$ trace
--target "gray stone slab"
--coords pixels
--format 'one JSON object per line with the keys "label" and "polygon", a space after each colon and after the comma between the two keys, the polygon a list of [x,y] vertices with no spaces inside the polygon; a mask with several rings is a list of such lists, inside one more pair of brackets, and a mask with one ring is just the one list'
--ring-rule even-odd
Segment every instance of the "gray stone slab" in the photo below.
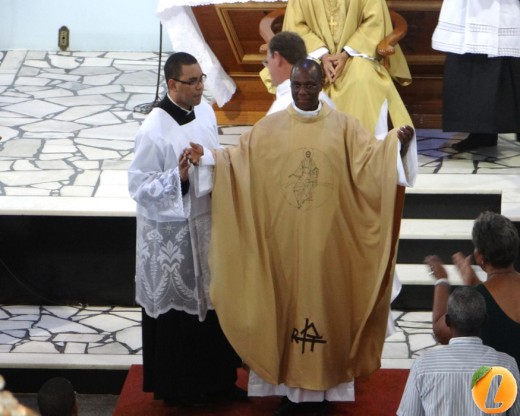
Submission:
{"label": "gray stone slab", "polygon": [[119,140],[125,140],[133,142],[137,131],[141,123],[135,122],[130,122],[128,123],[120,124],[112,126],[97,127],[83,130],[78,134],[78,138],[110,139]]}
{"label": "gray stone slab", "polygon": [[76,68],[81,65],[82,58],[77,58],[73,56],[69,56],[55,55],[50,54],[48,56],[52,66],[65,69],[72,69]]}
{"label": "gray stone slab", "polygon": [[99,105],[114,104],[115,101],[103,96],[99,95],[90,95],[88,96],[74,96],[66,97],[48,98],[47,101],[63,106],[67,107],[87,105]]}
{"label": "gray stone slab", "polygon": [[0,74],[4,74],[8,73],[13,74],[17,73],[22,64],[26,57],[27,52],[22,50],[13,50],[7,52],[3,58],[0,64]]}
{"label": "gray stone slab", "polygon": [[75,172],[71,170],[60,170],[56,171],[16,171],[2,173],[1,182],[8,186],[14,187],[15,186],[28,186],[34,184],[38,184],[52,182],[59,182],[63,181],[70,182],[71,177],[74,176]]}
{"label": "gray stone slab", "polygon": [[107,343],[101,346],[93,347],[88,347],[88,354],[100,354],[121,355],[128,355],[129,353],[128,349],[125,346],[118,342],[113,342],[111,343]]}
{"label": "gray stone slab", "polygon": [[33,77],[31,76],[20,76],[15,79],[14,85],[17,86],[44,86],[49,84],[50,80],[49,79]]}
{"label": "gray stone slab", "polygon": [[99,332],[89,326],[78,323],[72,322],[71,320],[65,319],[60,318],[48,315],[42,315],[40,320],[35,326],[42,328],[46,328],[50,332],[54,334],[65,333],[70,333],[93,334]]}
{"label": "gray stone slab", "polygon": [[51,102],[40,100],[25,100],[25,101],[10,105],[4,107],[4,110],[21,114],[33,116],[42,118],[51,114],[59,113],[67,108],[65,107]]}
{"label": "gray stone slab", "polygon": [[119,159],[120,155],[118,152],[109,150],[101,150],[97,148],[90,147],[88,146],[78,145],[78,150],[84,155],[86,159],[91,160]]}
{"label": "gray stone slab", "polygon": [[79,131],[85,128],[86,126],[85,124],[75,123],[76,122],[61,121],[52,119],[39,122],[28,124],[21,127],[21,130],[29,132],[37,133],[46,132],[52,132],[57,131],[70,133]]}
{"label": "gray stone slab", "polygon": [[44,354],[59,354],[59,350],[58,350],[53,343],[46,342],[40,341],[29,341],[22,344],[16,346],[12,349],[12,353],[23,353]]}
{"label": "gray stone slab", "polygon": [[[5,142],[0,142],[0,156],[4,157],[17,158],[31,158],[36,156],[43,143],[43,141],[39,139],[21,139],[17,140],[13,140]],[[2,136],[5,134],[2,128],[0,128],[0,133]]]}
{"label": "gray stone slab", "polygon": [[128,151],[133,150],[134,145],[133,142],[120,140],[98,139],[91,138],[87,139],[78,138],[75,142],[82,145],[89,146],[100,149],[119,150],[124,150]]}
{"label": "gray stone slab", "polygon": [[125,318],[116,316],[112,316],[108,320],[106,315],[96,315],[80,320],[81,324],[96,328],[105,332],[114,332],[118,331],[135,326],[136,322]]}
{"label": "gray stone slab", "polygon": [[55,116],[55,119],[59,120],[68,121],[73,121],[95,114],[109,110],[111,107],[111,105],[83,105],[79,106],[75,106],[70,108]]}
{"label": "gray stone slab", "polygon": [[113,125],[117,124],[120,125],[120,119],[115,116],[109,112],[104,112],[102,113],[98,113],[94,115],[87,117],[82,118],[77,120],[77,122],[86,125],[98,126],[109,125]]}

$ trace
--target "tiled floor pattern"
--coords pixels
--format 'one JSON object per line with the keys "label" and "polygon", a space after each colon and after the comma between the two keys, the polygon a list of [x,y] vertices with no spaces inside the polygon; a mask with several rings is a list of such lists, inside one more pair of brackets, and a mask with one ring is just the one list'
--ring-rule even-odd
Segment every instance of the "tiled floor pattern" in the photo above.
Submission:
{"label": "tiled floor pattern", "polygon": [[[27,209],[44,213],[78,209],[85,213],[87,208],[100,212],[103,206],[119,215],[133,215],[133,204],[128,195],[126,185],[126,171],[132,156],[134,134],[145,115],[133,111],[136,106],[154,101],[156,89],[158,57],[156,53],[7,51],[0,54],[0,213],[15,214]],[[125,368],[141,361],[140,312],[134,308],[4,306],[0,308],[0,366],[23,367]],[[520,144],[513,135],[501,135],[498,147],[458,154],[448,146],[465,135],[443,133],[437,130],[418,130],[420,172],[417,189],[444,190],[450,187],[502,189],[508,192],[505,198],[508,212],[519,217],[520,190],[516,176],[520,172]],[[431,314],[427,312],[392,312],[399,330],[384,343],[383,362],[384,367],[406,368],[410,366],[412,358],[435,345],[431,330]],[[219,126],[220,140],[222,144],[236,144],[239,136],[250,126]],[[496,174],[487,181],[482,174]],[[165,93],[161,85],[159,96]]]}
{"label": "tiled floor pattern", "polygon": [[[113,186],[121,183],[132,156],[134,134],[145,115],[133,111],[135,106],[154,101],[157,81],[157,53],[105,52],[75,52],[9,51],[0,53],[0,186],[0,195],[13,196],[121,197],[128,197],[125,187]],[[420,173],[499,173],[516,174],[520,172],[520,143],[511,135],[501,136],[499,147],[458,154],[447,146],[455,140],[464,137],[459,134],[447,134],[437,131],[424,130],[418,132]],[[233,144],[248,126],[231,127],[221,126],[220,131],[222,143]],[[160,97],[165,92],[161,86]]]}
{"label": "tiled floor pattern", "polygon": [[[136,308],[108,307],[32,306],[0,306],[0,367],[13,367],[78,368],[96,366],[100,368],[125,368],[134,363],[140,363],[141,353],[140,310]],[[410,312],[406,313],[392,311],[398,331],[388,338],[383,351],[384,367],[395,368],[408,368],[412,359],[426,349],[435,345],[431,330],[431,312]]]}

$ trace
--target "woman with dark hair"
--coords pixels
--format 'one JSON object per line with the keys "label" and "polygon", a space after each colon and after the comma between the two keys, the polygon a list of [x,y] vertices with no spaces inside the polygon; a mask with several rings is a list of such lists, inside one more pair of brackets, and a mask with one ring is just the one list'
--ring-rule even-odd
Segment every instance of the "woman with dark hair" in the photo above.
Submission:
{"label": "woman with dark hair", "polygon": [[[520,274],[514,268],[514,263],[519,251],[520,239],[516,228],[508,218],[492,212],[483,212],[475,221],[472,232],[472,240],[474,247],[473,255],[466,256],[459,252],[453,255],[452,259],[466,285],[475,285],[477,290],[485,297],[488,318],[482,329],[481,338],[485,344],[512,356],[520,363],[520,298]],[[438,256],[433,255],[425,257],[425,263],[430,267],[431,273],[436,280],[435,284],[433,306],[433,328],[435,336],[440,343],[447,344],[451,336],[451,332],[445,321],[447,302],[450,291],[450,285],[447,279],[447,272]],[[478,278],[472,266],[472,260],[486,272],[487,278],[484,283]]]}

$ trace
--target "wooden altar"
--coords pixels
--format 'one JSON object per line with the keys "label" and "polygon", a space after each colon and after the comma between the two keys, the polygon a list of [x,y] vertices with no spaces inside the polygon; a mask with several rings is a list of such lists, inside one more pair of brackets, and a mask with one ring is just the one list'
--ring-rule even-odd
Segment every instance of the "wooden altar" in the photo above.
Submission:
{"label": "wooden altar", "polygon": [[[273,96],[267,92],[258,74],[263,67],[261,61],[266,57],[259,53],[259,48],[264,42],[258,31],[260,20],[268,13],[275,9],[286,7],[286,2],[261,2],[233,3],[193,7],[192,9],[206,41],[226,71],[236,83],[237,89],[231,100],[221,108],[214,106],[219,125],[253,124],[265,114],[273,100]],[[431,36],[436,26],[442,0],[388,0],[389,7],[403,16],[408,24],[408,34],[400,43],[409,64],[413,79],[411,86],[398,88],[417,128],[441,128],[442,85],[444,54],[431,49]]]}

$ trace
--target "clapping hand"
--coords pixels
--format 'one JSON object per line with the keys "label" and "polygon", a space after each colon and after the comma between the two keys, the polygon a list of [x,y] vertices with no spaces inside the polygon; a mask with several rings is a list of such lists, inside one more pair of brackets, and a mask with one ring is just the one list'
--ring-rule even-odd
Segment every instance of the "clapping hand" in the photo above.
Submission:
{"label": "clapping hand", "polygon": [[467,285],[475,285],[481,282],[480,281],[473,268],[472,265],[473,256],[471,255],[465,256],[462,252],[458,252],[452,255],[452,260],[459,272],[463,281]]}

